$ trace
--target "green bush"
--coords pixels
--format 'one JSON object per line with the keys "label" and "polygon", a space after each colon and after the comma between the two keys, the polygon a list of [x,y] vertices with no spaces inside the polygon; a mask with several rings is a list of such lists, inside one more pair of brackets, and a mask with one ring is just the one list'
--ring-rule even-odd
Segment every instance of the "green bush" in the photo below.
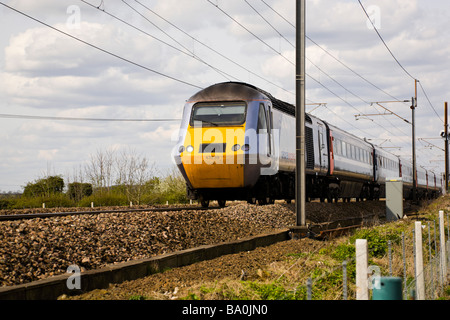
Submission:
{"label": "green bush", "polygon": [[148,179],[141,184],[136,184],[130,185],[123,182],[113,186],[106,186],[94,189],[92,184],[75,182],[68,184],[66,194],[63,193],[64,185],[64,179],[60,176],[52,176],[45,178],[39,179],[33,182],[29,182],[24,188],[24,192],[22,196],[18,196],[4,197],[0,198],[0,209],[42,208],[42,203],[45,203],[47,208],[56,207],[90,207],[93,201],[95,207],[104,206],[128,206],[131,200],[133,204],[165,204],[168,200],[170,204],[187,202],[186,185],[183,177],[175,166],[169,174],[161,178],[154,176]]}
{"label": "green bush", "polygon": [[63,192],[64,186],[64,179],[60,176],[49,176],[49,177],[36,180],[35,182],[29,182],[24,188],[23,196],[28,197],[37,197],[50,196],[54,194],[59,194]]}
{"label": "green bush", "polygon": [[67,193],[71,199],[72,199],[78,202],[79,201],[84,197],[89,196],[93,194],[93,189],[92,184],[86,183],[73,182],[68,185],[68,189]]}
{"label": "green bush", "polygon": [[294,293],[286,290],[285,287],[276,283],[267,283],[269,284],[254,282],[248,282],[247,285],[250,290],[255,292],[259,298],[259,299],[264,300],[290,300],[294,299]]}
{"label": "green bush", "polygon": [[354,258],[355,256],[355,248],[354,244],[339,244],[333,252],[331,252],[331,257],[339,261],[339,262],[343,262],[345,260],[350,260]]}
{"label": "green bush", "polygon": [[10,209],[14,208],[17,201],[17,199],[15,198],[3,198],[5,199],[0,199],[0,209]]}
{"label": "green bush", "polygon": [[388,247],[388,242],[389,240],[393,243],[399,244],[401,241],[401,235],[400,231],[393,232],[393,231],[386,234],[381,233],[381,231],[377,229],[361,229],[354,234],[350,239],[351,243],[355,243],[356,239],[366,239],[368,244],[368,250],[372,256],[381,258],[387,253]]}
{"label": "green bush", "polygon": [[92,201],[96,207],[103,206],[125,206],[129,205],[129,203],[126,195],[122,194],[109,193],[107,194],[94,194],[84,198],[79,201],[77,205],[80,207],[90,207]]}
{"label": "green bush", "polygon": [[15,201],[11,209],[34,208],[41,208],[44,202],[46,208],[65,207],[71,207],[75,206],[75,202],[68,197],[67,195],[63,194],[53,194],[48,196],[30,197],[23,196]]}

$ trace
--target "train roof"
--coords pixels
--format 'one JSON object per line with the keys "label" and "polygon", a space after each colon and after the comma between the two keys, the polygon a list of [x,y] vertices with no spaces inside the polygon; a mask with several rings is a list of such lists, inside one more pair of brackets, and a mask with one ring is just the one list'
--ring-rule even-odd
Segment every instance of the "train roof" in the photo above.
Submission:
{"label": "train roof", "polygon": [[[294,117],[295,117],[295,106],[291,104],[278,99],[274,97],[269,93],[253,85],[242,82],[224,82],[215,84],[201,90],[189,98],[188,102],[207,101],[254,100],[260,99],[262,100],[269,99],[271,102],[273,107],[278,110]],[[344,133],[370,145],[379,150],[383,150],[379,147],[366,140],[356,136],[348,132],[317,118],[319,120],[325,123],[329,126]],[[412,165],[410,162],[403,159],[386,151],[382,151],[400,159],[404,164],[407,163]],[[305,113],[305,122],[313,123],[310,115]]]}
{"label": "train roof", "polygon": [[[278,110],[295,117],[295,106],[291,104],[278,99],[274,97],[269,93],[257,87],[247,83],[239,82],[225,82],[221,83],[217,83],[198,92],[189,99],[189,101],[193,101],[208,100],[212,101],[223,100],[234,100],[241,99],[244,97],[248,99],[269,99],[271,102],[273,107]],[[311,122],[311,119],[309,115],[305,114],[305,121]]]}

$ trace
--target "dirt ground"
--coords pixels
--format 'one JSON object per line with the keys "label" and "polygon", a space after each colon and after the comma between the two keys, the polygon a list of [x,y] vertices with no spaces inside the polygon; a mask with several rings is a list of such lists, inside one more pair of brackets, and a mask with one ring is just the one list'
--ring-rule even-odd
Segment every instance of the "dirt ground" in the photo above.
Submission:
{"label": "dirt ground", "polygon": [[203,287],[213,287],[219,283],[230,280],[255,280],[270,277],[269,273],[270,265],[279,262],[285,261],[289,255],[308,254],[323,247],[323,243],[317,240],[306,239],[284,241],[267,247],[258,248],[252,251],[228,255],[182,267],[169,270],[140,279],[119,284],[111,284],[108,289],[98,289],[75,297],[61,297],[62,299],[101,300],[127,300],[134,297],[140,297],[148,299],[176,299],[189,297],[190,293]]}
{"label": "dirt ground", "polygon": [[[106,300],[112,300],[116,299],[125,300],[138,298],[143,299],[171,300],[187,298],[197,298],[191,294],[205,288],[213,288],[224,283],[242,280],[259,280],[270,281],[272,277],[278,277],[277,272],[270,272],[273,267],[290,259],[289,257],[308,257],[310,253],[315,252],[324,246],[324,242],[310,239],[300,239],[281,242],[267,247],[258,248],[252,251],[228,255],[186,266],[169,270],[140,279],[119,284],[110,284],[109,288],[96,290],[72,297],[63,296],[59,299]],[[375,214],[381,217],[385,212],[385,204],[381,202],[367,202],[365,203],[340,203],[336,206],[319,203],[308,203],[307,208],[311,214],[307,221],[314,221],[316,215],[322,218],[317,220],[325,221],[324,216],[329,216],[337,219],[352,216],[357,216]],[[208,295],[207,299],[223,299],[223,296],[219,297]]]}

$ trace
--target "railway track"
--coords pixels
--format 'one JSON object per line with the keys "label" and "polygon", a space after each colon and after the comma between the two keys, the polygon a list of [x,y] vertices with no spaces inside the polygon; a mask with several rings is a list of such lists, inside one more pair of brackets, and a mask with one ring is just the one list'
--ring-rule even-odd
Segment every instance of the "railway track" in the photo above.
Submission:
{"label": "railway track", "polygon": [[[0,300],[6,300],[55,299],[63,294],[70,295],[79,294],[96,289],[106,288],[112,283],[119,283],[124,281],[135,280],[169,268],[180,267],[226,255],[253,250],[259,247],[263,247],[287,240],[292,239],[292,232],[286,229],[266,234],[259,235],[235,241],[197,247],[141,260],[122,263],[80,273],[80,288],[68,288],[68,283],[72,274],[65,274],[46,279],[36,281],[26,284],[0,288]],[[322,224],[309,225],[305,237],[323,239],[342,234],[352,229],[362,227],[369,217],[362,218],[350,218]]]}
{"label": "railway track", "polygon": [[[78,265],[85,270],[82,274],[92,275],[98,281],[120,282],[133,276],[143,277],[148,270],[170,268],[189,263],[210,259],[212,255],[252,250],[257,247],[289,239],[289,227],[295,224],[294,205],[279,204],[263,206],[256,206],[243,203],[222,208],[178,207],[149,208],[28,214],[24,214],[26,221],[20,215],[4,217],[15,221],[0,221],[0,237],[4,246],[0,248],[0,288],[0,297],[13,297],[14,290],[29,290],[33,287],[41,293],[48,289],[38,289],[43,283],[55,285],[54,280],[64,287],[68,276],[65,271],[69,265]],[[326,238],[356,227],[360,227],[363,222],[360,216],[376,213],[380,216],[385,211],[383,203],[343,203],[330,205],[321,203],[307,203],[310,220],[307,236],[321,238]],[[38,216],[45,218],[50,217],[63,216],[59,219],[31,219]],[[88,214],[86,218],[80,219],[73,215]],[[130,214],[108,214],[112,212]],[[268,238],[260,235],[271,234]],[[334,223],[327,222],[332,218]]]}
{"label": "railway track", "polygon": [[199,210],[218,209],[221,207],[212,207],[208,208],[198,207],[191,207],[169,207],[147,208],[133,209],[131,208],[127,209],[105,210],[78,211],[64,212],[55,212],[39,213],[17,214],[0,215],[0,221],[9,221],[30,219],[39,218],[61,217],[66,216],[85,215],[89,214],[96,215],[94,214],[111,213],[116,213],[139,212],[153,212],[176,211]]}

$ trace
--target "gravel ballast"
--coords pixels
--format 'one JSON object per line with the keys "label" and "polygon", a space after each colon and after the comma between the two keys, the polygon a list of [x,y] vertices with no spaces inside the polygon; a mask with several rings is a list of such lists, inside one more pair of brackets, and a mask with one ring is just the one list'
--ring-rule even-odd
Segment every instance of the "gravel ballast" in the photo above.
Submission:
{"label": "gravel ballast", "polygon": [[[86,270],[96,269],[110,264],[151,257],[157,255],[196,247],[202,245],[231,241],[295,225],[295,206],[282,204],[260,206],[238,203],[222,209],[149,212],[107,213],[93,214],[0,222],[0,286],[9,286],[30,282],[66,272],[68,266],[75,264]],[[307,222],[316,223],[371,214],[384,215],[386,205],[382,202],[365,202],[363,203],[340,203],[336,204],[316,203],[307,203]]]}

